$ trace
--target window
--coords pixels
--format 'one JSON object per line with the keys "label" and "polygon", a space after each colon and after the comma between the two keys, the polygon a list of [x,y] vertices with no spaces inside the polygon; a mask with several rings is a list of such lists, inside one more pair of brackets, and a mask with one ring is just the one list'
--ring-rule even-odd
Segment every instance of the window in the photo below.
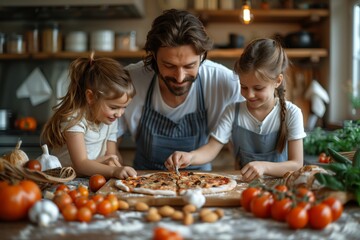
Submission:
{"label": "window", "polygon": [[352,6],[354,6],[353,11],[353,32],[352,47],[353,51],[352,56],[352,85],[356,87],[353,88],[353,96],[354,96],[352,100],[353,107],[353,111],[356,111],[356,108],[360,108],[360,54],[360,1],[356,1],[356,3]]}

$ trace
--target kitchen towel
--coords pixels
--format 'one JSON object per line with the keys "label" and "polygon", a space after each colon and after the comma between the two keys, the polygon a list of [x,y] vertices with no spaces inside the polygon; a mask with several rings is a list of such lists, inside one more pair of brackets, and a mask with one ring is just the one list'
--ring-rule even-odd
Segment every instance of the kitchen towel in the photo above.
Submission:
{"label": "kitchen towel", "polygon": [[320,118],[324,115],[326,110],[326,106],[325,103],[329,103],[330,101],[329,96],[325,89],[320,85],[318,81],[314,80],[313,80],[310,85],[305,94],[305,98],[311,100],[311,109],[314,114],[318,117]]}
{"label": "kitchen towel", "polygon": [[57,82],[56,92],[57,102],[58,103],[59,103],[61,98],[65,96],[68,90],[68,87],[70,83],[69,73],[68,69],[64,69],[66,70],[63,70]]}
{"label": "kitchen towel", "polygon": [[42,73],[39,68],[35,68],[31,73],[25,80],[23,84],[18,88],[16,94],[17,98],[30,98],[31,104],[34,106],[38,105],[50,99],[50,98],[52,94],[52,90],[46,79]]}

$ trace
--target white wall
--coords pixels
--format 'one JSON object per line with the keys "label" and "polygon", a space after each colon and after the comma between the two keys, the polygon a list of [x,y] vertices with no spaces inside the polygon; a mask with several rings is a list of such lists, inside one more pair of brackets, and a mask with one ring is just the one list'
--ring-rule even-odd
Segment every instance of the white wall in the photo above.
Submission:
{"label": "white wall", "polygon": [[351,23],[352,11],[351,7],[354,0],[330,0],[330,51],[329,89],[331,102],[330,101],[329,122],[342,122],[342,120],[352,118],[351,113],[351,106],[349,101],[347,84],[351,81],[351,48],[352,28]]}

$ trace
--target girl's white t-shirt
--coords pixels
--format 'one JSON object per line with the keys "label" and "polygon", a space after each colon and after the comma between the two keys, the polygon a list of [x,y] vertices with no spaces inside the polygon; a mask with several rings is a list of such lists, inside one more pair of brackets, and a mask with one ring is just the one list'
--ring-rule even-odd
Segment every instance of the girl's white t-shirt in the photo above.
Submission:
{"label": "girl's white t-shirt", "polygon": [[[242,127],[256,133],[261,134],[267,134],[279,130],[280,126],[280,113],[281,109],[280,104],[278,99],[276,99],[276,104],[272,110],[265,118],[262,122],[259,121],[254,117],[249,112],[245,101],[240,103],[239,115],[237,124]],[[306,135],[304,128],[303,121],[303,117],[301,109],[294,104],[286,100],[287,115],[286,116],[286,124],[288,132],[288,141],[292,140],[303,139]],[[228,105],[223,114],[216,128],[212,131],[210,135],[223,144],[228,143],[231,137],[232,131],[232,127],[234,122],[235,116],[235,103],[231,103],[233,104]]]}
{"label": "girl's white t-shirt", "polygon": [[[101,156],[104,156],[106,152],[107,141],[111,141],[116,142],[117,138],[116,136],[118,124],[117,120],[112,123],[111,125],[107,125],[103,123],[98,124],[89,123],[85,118],[83,118],[79,121],[80,122],[67,130],[69,132],[76,132],[84,134],[84,139],[86,147],[87,154],[88,160],[94,160]],[[67,148],[66,144],[58,149],[53,149],[52,154],[58,157],[63,167],[68,166],[72,166],[72,162]],[[66,122],[61,125],[65,126]]]}

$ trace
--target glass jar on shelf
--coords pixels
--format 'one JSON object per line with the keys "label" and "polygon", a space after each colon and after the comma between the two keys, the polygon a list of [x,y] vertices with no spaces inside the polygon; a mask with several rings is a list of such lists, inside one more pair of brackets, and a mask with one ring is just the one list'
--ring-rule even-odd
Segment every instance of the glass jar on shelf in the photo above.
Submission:
{"label": "glass jar on shelf", "polygon": [[27,52],[30,53],[35,53],[39,52],[39,32],[39,28],[38,24],[34,23],[35,24],[30,24],[26,26],[25,37],[25,38],[27,45]]}
{"label": "glass jar on shelf", "polygon": [[42,31],[42,36],[41,40],[42,44],[42,50],[43,52],[52,53],[60,52],[62,49],[62,33],[61,33],[59,24],[55,22],[51,22],[53,23],[47,23],[44,27]]}
{"label": "glass jar on shelf", "polygon": [[7,40],[7,44],[6,47],[7,53],[20,54],[25,53],[26,51],[24,37],[22,34],[12,33],[8,36]]}

